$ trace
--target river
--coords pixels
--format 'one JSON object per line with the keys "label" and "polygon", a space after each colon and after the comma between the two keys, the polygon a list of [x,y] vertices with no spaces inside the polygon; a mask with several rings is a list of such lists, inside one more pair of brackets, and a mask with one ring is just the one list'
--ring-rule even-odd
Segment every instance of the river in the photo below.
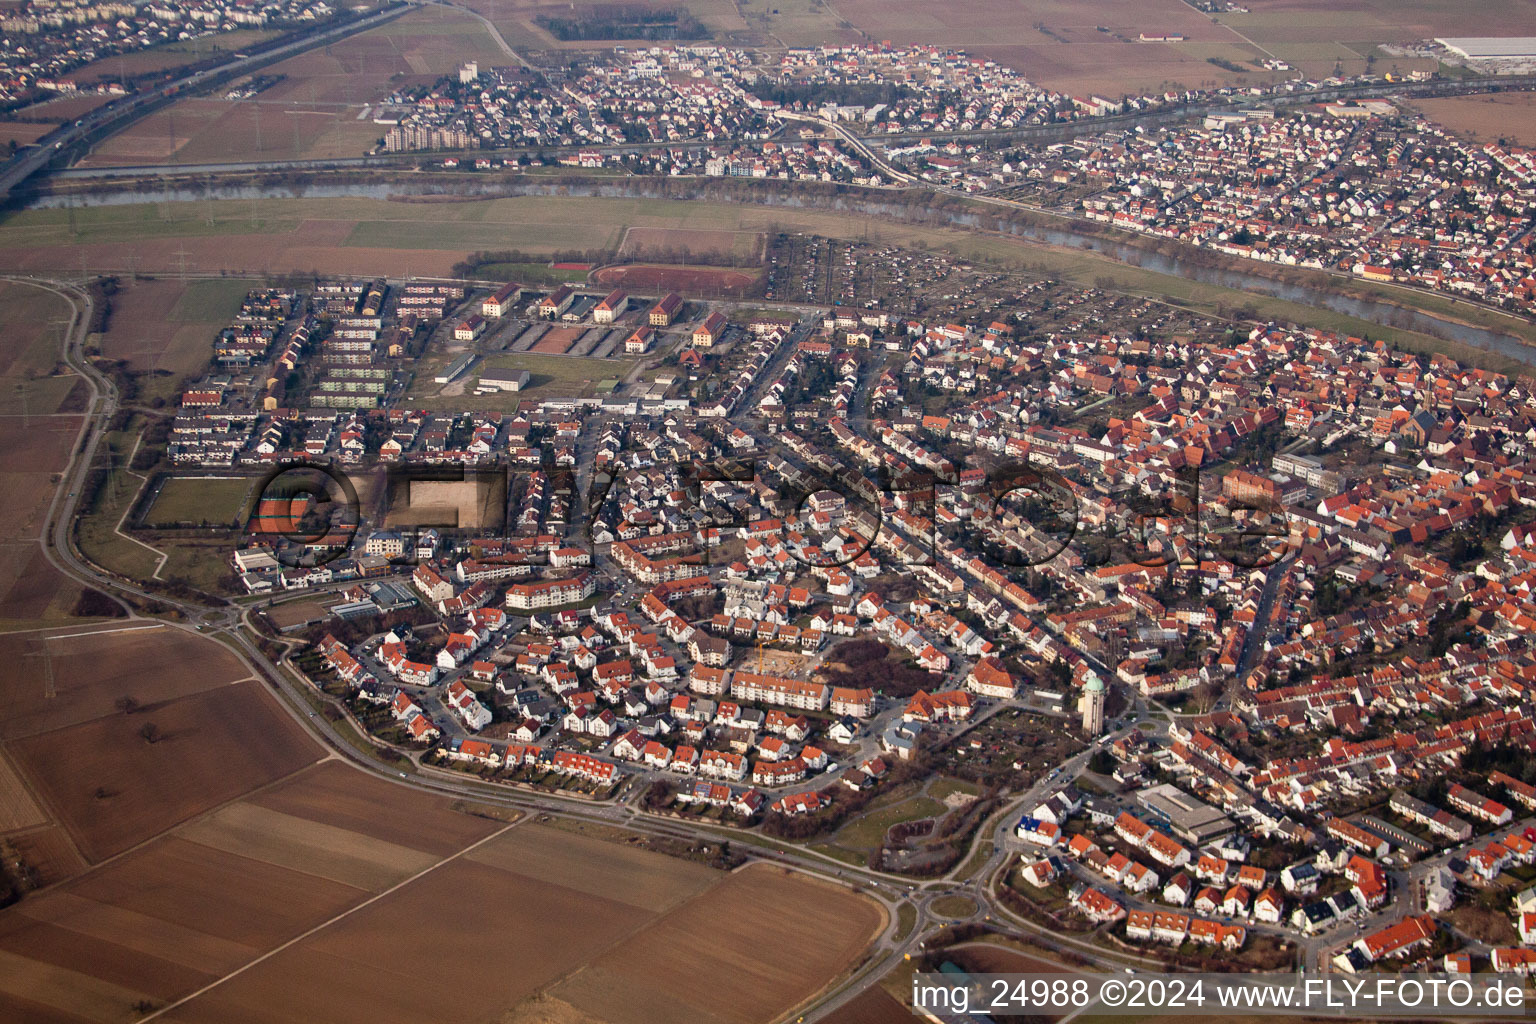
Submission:
{"label": "river", "polygon": [[[1053,227],[1014,222],[1003,229],[1006,233],[1051,245],[1096,251],[1118,261],[1159,273],[1276,298],[1352,316],[1365,321],[1455,341],[1536,366],[1536,347],[1514,334],[1473,326],[1388,302],[1346,296],[1324,287],[1277,281],[1263,275],[1181,259],[1124,242]],[[28,200],[23,208],[64,208],[72,203],[81,206],[109,206],[167,202],[309,198],[367,198],[385,200],[400,194],[399,184],[299,182],[279,185],[216,184],[205,187],[169,187],[158,190],[132,187],[77,196],[39,195]],[[631,198],[645,194],[643,183],[630,178],[614,184],[513,183],[468,174],[435,195],[482,197],[579,195],[600,198]],[[874,199],[860,199],[851,196],[808,202],[789,196],[773,196],[775,204],[796,208],[818,208],[867,216],[897,216],[906,209]],[[954,227],[973,228],[982,222],[979,214],[953,211],[947,218]]]}

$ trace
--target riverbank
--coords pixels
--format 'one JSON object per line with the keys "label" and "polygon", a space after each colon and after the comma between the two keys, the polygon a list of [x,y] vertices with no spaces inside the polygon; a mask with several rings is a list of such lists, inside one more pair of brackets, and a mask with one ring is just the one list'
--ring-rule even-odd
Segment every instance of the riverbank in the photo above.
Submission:
{"label": "riverbank", "polygon": [[[1164,299],[1217,315],[1292,322],[1391,342],[1416,351],[1435,352],[1503,371],[1536,365],[1536,324],[1447,296],[1337,277],[1326,272],[1264,265],[1116,231],[1056,214],[985,206],[965,197],[838,186],[703,179],[544,178],[423,172],[248,175],[236,180],[157,179],[154,187],[135,182],[92,182],[89,190],[42,188],[24,199],[24,208],[0,219],[1,258],[14,270],[80,269],[82,257],[99,272],[180,270],[170,252],[183,251],[191,268],[259,272],[310,271],[321,256],[348,256],[322,272],[440,273],[470,252],[489,246],[539,253],[570,247],[574,238],[599,247],[629,226],[698,223],[739,230],[792,230],[854,240],[946,250],[962,257]],[[233,251],[259,258],[237,268],[222,262],[201,267],[196,242],[179,250],[133,243],[214,236],[254,243],[220,245],[221,259]],[[387,249],[388,259],[368,264],[367,249]],[[97,240],[113,242],[112,252],[91,253]],[[299,225],[328,229],[306,237]],[[402,193],[428,201],[400,203]]]}

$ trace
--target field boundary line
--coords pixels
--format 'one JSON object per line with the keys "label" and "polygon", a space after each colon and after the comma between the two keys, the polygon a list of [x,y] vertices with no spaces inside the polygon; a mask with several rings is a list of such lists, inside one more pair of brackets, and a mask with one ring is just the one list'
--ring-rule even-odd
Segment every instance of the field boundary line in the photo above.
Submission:
{"label": "field boundary line", "polygon": [[150,551],[159,558],[151,579],[161,580],[161,573],[168,559],[168,553],[163,552],[124,532],[122,528],[129,514],[137,504],[149,480],[147,476],[134,472],[129,468],[142,443],[143,437],[142,432],[136,437],[134,447],[122,471],[141,480],[132,499],[126,506],[114,530],[115,534]]}
{"label": "field boundary line", "polygon": [[362,902],[337,914],[328,920],[318,924],[191,993],[141,1018],[142,1022],[152,1020],[193,1000],[338,922],[364,909],[446,865],[490,842],[521,823],[521,819],[507,824],[489,835],[408,877]]}
{"label": "field boundary line", "polygon": [[[1257,43],[1246,35],[1227,23],[1210,19],[1244,43],[1266,54],[1272,59],[1279,60],[1279,56],[1267,48]],[[1201,10],[1188,0],[1180,0],[1183,4],[1198,15],[1209,19],[1210,14]],[[1340,42],[1338,45],[1343,46]]]}
{"label": "field boundary line", "polygon": [[[117,633],[169,628],[166,623],[157,622],[150,624],[131,626],[127,626],[105,629],[91,630],[73,633],[52,635],[49,639],[56,640]],[[41,632],[53,627],[43,627],[40,629],[27,632]]]}

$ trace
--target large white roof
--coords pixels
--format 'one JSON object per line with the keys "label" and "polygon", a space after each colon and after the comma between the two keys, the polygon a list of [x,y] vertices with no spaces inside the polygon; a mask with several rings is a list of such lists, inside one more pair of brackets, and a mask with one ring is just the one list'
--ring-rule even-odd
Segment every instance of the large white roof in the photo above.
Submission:
{"label": "large white roof", "polygon": [[1447,37],[1435,39],[1441,45],[1469,59],[1490,58],[1536,58],[1536,37]]}

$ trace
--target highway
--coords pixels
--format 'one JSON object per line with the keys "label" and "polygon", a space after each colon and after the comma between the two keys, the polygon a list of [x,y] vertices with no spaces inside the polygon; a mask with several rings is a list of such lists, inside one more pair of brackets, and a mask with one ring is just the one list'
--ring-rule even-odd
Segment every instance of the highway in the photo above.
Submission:
{"label": "highway", "polygon": [[[1177,121],[1202,112],[1215,112],[1276,103],[1293,104],[1396,96],[1442,96],[1536,88],[1536,75],[1470,79],[1441,79],[1420,83],[1365,83],[1269,96],[1218,95],[1149,111],[1005,129],[925,132],[924,137],[934,140],[985,141],[1041,145],[1112,130]],[[444,150],[315,159],[220,162],[180,165],[126,165],[50,169],[49,175],[62,180],[108,180],[191,175],[240,175],[302,171],[345,171],[367,168],[415,169],[424,163],[452,156],[472,155],[505,159],[546,152],[549,147],[512,147],[458,152]],[[184,85],[208,86],[205,76],[233,77],[273,60],[272,54],[290,55],[394,17],[408,8],[402,6],[334,30],[335,37],[310,36],[281,49],[249,57],[246,62],[199,73],[184,80],[91,114],[98,120],[112,110],[112,118],[61,129],[39,141],[39,150],[23,150],[15,160],[27,160],[31,168],[24,173],[9,165],[0,171],[0,183],[7,191],[51,162],[53,149],[108,130],[118,130],[155,108],[153,104],[168,90],[185,91]],[[780,111],[780,121],[812,124],[838,137],[898,186],[937,187],[892,165],[881,153],[885,143],[909,139],[907,134],[861,133],[848,126],[812,115]],[[584,145],[579,148],[614,155],[649,152],[659,148],[693,150],[716,145],[708,140],[697,139],[657,144]],[[527,61],[498,36],[498,46],[526,67]],[[443,2],[437,5],[462,10],[461,5]]]}
{"label": "highway", "polygon": [[315,48],[380,25],[411,9],[407,4],[396,2],[374,13],[306,33],[287,42],[199,71],[146,91],[129,95],[98,108],[72,123],[66,123],[38,140],[36,144],[22,149],[0,168],[0,194],[8,195],[18,186],[76,148],[120,130],[178,97],[192,94]]}

